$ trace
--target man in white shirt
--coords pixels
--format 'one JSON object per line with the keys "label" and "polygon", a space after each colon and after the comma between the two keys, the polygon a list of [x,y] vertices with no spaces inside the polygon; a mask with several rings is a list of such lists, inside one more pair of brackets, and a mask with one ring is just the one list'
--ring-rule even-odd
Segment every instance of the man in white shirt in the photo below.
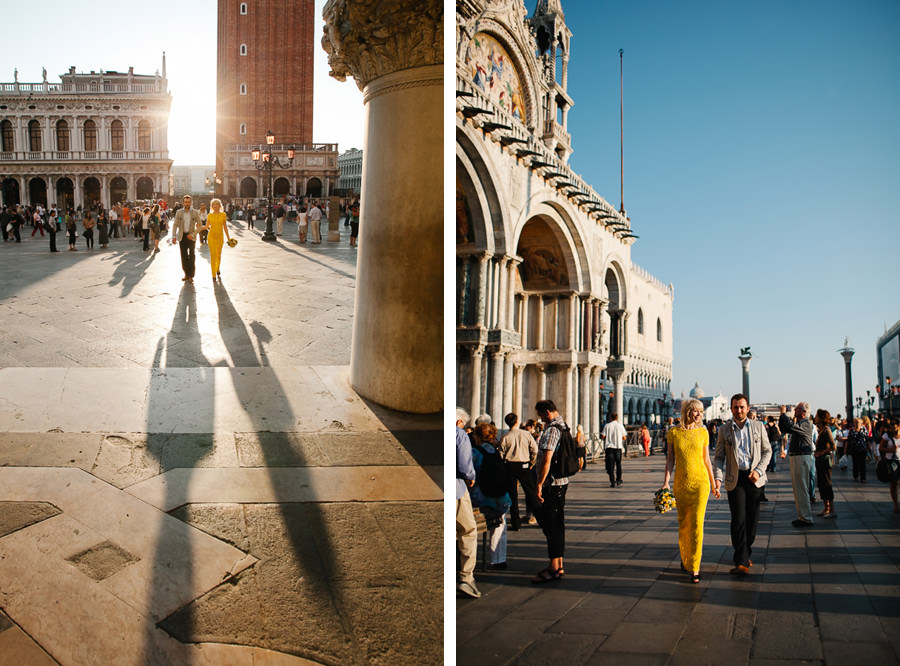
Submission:
{"label": "man in white shirt", "polygon": [[321,209],[314,203],[309,211],[308,216],[310,231],[312,237],[311,244],[321,244],[321,238],[320,223],[323,215]]}
{"label": "man in white shirt", "polygon": [[610,421],[604,428],[600,436],[605,443],[605,462],[606,470],[610,480],[610,487],[615,487],[622,484],[621,460],[624,451],[627,434],[624,426],[618,422],[618,413],[612,412]]}

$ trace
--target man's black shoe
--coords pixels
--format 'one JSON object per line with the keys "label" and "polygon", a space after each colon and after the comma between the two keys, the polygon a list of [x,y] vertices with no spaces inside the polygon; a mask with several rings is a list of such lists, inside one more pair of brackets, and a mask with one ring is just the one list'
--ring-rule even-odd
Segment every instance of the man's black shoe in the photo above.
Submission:
{"label": "man's black shoe", "polygon": [[796,519],[792,521],[792,525],[796,527],[806,527],[814,525],[812,522],[807,520],[801,519]]}

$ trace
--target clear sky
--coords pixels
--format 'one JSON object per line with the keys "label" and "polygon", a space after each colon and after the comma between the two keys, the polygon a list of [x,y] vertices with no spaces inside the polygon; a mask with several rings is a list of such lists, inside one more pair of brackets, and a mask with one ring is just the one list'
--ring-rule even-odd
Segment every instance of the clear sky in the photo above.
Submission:
{"label": "clear sky", "polygon": [[[217,0],[155,0],[151,2],[132,0],[82,0],[76,4],[63,0],[37,0],[16,5],[14,20],[18,26],[46,26],[49,18],[54,16],[59,24],[47,30],[6,30],[0,45],[0,81],[11,82],[16,68],[20,82],[41,82],[42,67],[46,67],[49,81],[54,82],[74,64],[78,72],[103,69],[124,72],[131,66],[138,74],[152,74],[162,69],[162,52],[166,51],[167,73],[172,100],[169,131],[169,152],[176,165],[213,165],[215,160],[215,136]],[[323,0],[315,0],[315,86],[313,132],[315,142],[338,142],[340,152],[352,147],[363,148],[364,110],[361,93],[352,79],[342,83],[330,77],[326,54],[321,47]],[[135,32],[127,36],[125,28]]]}
{"label": "clear sky", "polygon": [[756,402],[807,401],[845,415],[844,363],[837,351],[847,335],[856,352],[853,364],[854,396],[875,388],[877,367],[874,346],[878,337],[900,318],[900,291],[896,279],[900,236],[900,3],[889,1],[758,0],[750,3],[712,1],[672,2],[664,0],[621,2],[562,0],[567,24],[572,32],[568,90],[575,103],[567,123],[573,139],[572,167],[614,205],[619,205],[619,48],[624,49],[625,145],[625,205],[639,239],[632,249],[633,260],[665,282],[675,284],[673,392],[678,396],[698,382],[708,395],[740,391],[740,347],[751,346],[754,357],[750,366],[751,399]]}

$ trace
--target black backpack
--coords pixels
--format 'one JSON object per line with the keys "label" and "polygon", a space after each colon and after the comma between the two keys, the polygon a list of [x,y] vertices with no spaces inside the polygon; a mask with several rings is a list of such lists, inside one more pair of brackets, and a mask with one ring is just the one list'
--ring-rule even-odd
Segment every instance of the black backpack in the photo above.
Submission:
{"label": "black backpack", "polygon": [[508,492],[508,481],[506,468],[498,452],[489,453],[482,445],[476,445],[472,448],[477,449],[482,455],[482,462],[476,476],[476,483],[484,496],[491,498],[501,497]]}
{"label": "black backpack", "polygon": [[580,462],[585,456],[585,447],[578,447],[567,426],[551,425],[547,427],[557,428],[560,433],[559,441],[551,461],[550,474],[556,479],[574,476],[580,469]]}

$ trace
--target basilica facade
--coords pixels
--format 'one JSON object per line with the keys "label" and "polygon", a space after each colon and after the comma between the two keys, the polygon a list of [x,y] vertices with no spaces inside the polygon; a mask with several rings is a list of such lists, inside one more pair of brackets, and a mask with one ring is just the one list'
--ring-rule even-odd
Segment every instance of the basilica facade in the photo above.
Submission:
{"label": "basilica facade", "polygon": [[674,289],[631,262],[631,246],[637,239],[623,206],[618,210],[571,169],[567,161],[573,150],[573,138],[567,130],[567,115],[574,102],[567,92],[570,32],[559,0],[538,0],[530,17],[522,0],[457,0],[456,125],[456,347],[457,403],[474,415],[488,412],[497,424],[510,411],[532,418],[537,399],[553,398],[569,425],[581,424],[589,438],[595,439],[611,411],[624,415],[626,423],[658,423],[671,412],[672,316]]}

